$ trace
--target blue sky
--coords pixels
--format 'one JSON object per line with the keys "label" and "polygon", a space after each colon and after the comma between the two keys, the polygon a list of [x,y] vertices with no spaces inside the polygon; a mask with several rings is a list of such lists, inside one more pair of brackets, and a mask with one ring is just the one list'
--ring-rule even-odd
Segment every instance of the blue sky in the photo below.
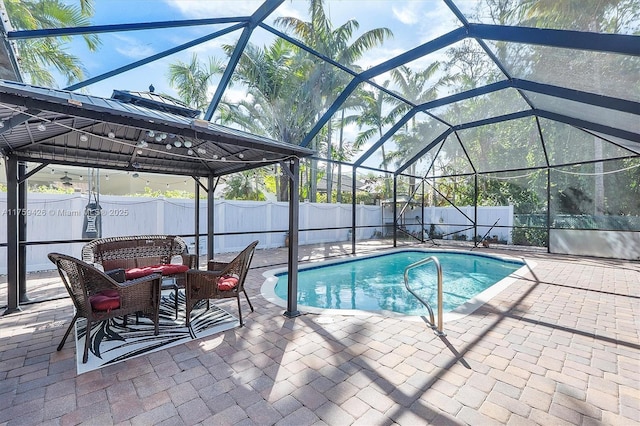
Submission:
{"label": "blue sky", "polygon": [[[454,29],[457,25],[454,16],[441,0],[409,1],[365,0],[331,0],[324,3],[335,27],[351,19],[359,21],[361,31],[379,27],[387,27],[393,31],[394,37],[383,46],[372,50],[359,64],[365,68],[374,65]],[[78,36],[69,46],[69,51],[81,58],[86,68],[88,77],[93,77],[190,41],[226,27],[226,25],[100,34],[102,44],[98,52],[88,52]],[[247,16],[260,6],[262,1],[194,0],[95,0],[94,24],[111,24],[222,17]],[[216,39],[86,87],[83,91],[95,95],[109,97],[114,89],[123,90],[147,90],[152,83],[158,92],[175,95],[175,91],[167,84],[167,73],[169,64],[179,61],[187,62],[194,52],[203,60],[209,56],[227,59],[219,47],[224,44],[234,44],[241,32],[237,31]],[[266,22],[271,23],[276,16],[294,16],[308,21],[307,7],[309,2],[302,0],[286,0]],[[257,29],[250,42],[261,45],[269,42],[271,36],[266,31]],[[242,97],[241,90],[234,94],[233,89],[227,95]],[[65,81],[59,81],[59,87],[65,87]]]}

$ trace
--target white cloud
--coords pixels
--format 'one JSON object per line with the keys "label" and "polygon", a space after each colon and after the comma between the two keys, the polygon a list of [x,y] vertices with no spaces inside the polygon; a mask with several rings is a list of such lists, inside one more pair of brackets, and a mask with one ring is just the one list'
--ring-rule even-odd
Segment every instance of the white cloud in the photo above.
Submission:
{"label": "white cloud", "polygon": [[185,17],[198,19],[214,17],[224,17],[247,16],[252,14],[255,10],[259,8],[263,1],[259,0],[232,1],[226,0],[209,0],[205,1],[199,0],[166,0],[166,4],[175,9]]}
{"label": "white cloud", "polygon": [[392,12],[394,17],[404,24],[408,25],[412,25],[418,23],[420,18],[418,13],[416,13],[416,4],[415,2],[409,3],[400,8],[392,5]]}
{"label": "white cloud", "polygon": [[420,39],[420,43],[424,43],[447,33],[460,26],[461,24],[450,9],[442,2],[438,2],[438,3],[425,10],[421,18]]}
{"label": "white cloud", "polygon": [[116,34],[115,37],[119,43],[115,50],[123,56],[134,59],[142,59],[152,55],[156,52],[151,46],[152,42],[146,43],[132,37],[124,36],[120,34]]}
{"label": "white cloud", "polygon": [[[247,90],[243,89],[233,88],[228,87],[225,91],[224,98],[226,102],[237,103],[248,98]],[[212,87],[212,89],[210,93],[212,96],[214,91]]]}
{"label": "white cloud", "polygon": [[[241,1],[235,0],[209,0],[205,1],[201,0],[165,0],[165,3],[180,13],[183,17],[195,19],[199,19],[215,17],[233,17],[250,16],[265,2],[262,0],[245,0]],[[308,5],[307,1],[294,1],[296,2],[285,1],[270,15],[270,19],[280,16],[291,16],[299,18],[306,16],[303,11],[307,9]]]}

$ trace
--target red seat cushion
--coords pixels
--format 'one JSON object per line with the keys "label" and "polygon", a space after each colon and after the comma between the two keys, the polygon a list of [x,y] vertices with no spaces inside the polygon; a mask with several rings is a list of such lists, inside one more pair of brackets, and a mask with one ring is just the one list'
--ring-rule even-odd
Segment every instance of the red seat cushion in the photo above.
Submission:
{"label": "red seat cushion", "polygon": [[218,286],[219,290],[223,291],[227,291],[231,290],[237,286],[238,284],[238,279],[237,277],[229,276],[222,276],[218,281]]}
{"label": "red seat cushion", "polygon": [[90,302],[93,310],[98,311],[109,311],[120,307],[120,298],[117,290],[104,290],[89,297]]}
{"label": "red seat cushion", "polygon": [[125,276],[127,280],[143,277],[155,273],[160,273],[163,275],[171,275],[185,272],[190,268],[186,265],[172,264],[161,264],[157,265],[153,265],[139,268],[132,268],[125,270]]}

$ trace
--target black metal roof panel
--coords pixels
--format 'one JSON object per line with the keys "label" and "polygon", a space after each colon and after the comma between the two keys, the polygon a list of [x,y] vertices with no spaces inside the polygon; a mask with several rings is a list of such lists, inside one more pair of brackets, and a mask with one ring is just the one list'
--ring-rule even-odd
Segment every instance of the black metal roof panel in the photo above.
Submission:
{"label": "black metal roof panel", "polygon": [[158,94],[151,92],[138,92],[122,90],[113,90],[112,99],[118,100],[124,103],[134,104],[156,110],[168,112],[174,114],[191,118],[196,118],[200,116],[201,111],[192,109],[180,101]]}

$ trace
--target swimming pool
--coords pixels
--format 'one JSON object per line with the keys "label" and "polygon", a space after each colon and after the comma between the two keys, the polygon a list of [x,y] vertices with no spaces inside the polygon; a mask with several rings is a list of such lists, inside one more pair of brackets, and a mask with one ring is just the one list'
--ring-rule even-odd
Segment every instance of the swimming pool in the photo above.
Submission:
{"label": "swimming pool", "polygon": [[[436,256],[441,264],[443,273],[443,312],[448,313],[468,314],[513,281],[513,275],[526,265],[524,261],[512,258],[504,258],[478,253],[413,249],[415,250],[397,250],[376,255],[316,263],[300,267],[298,278],[298,303],[301,309],[312,312],[324,312],[335,309],[342,313],[362,311],[388,311],[405,315],[427,315],[427,309],[405,289],[403,275],[406,266],[430,256]],[[437,311],[437,281],[435,265],[430,263],[409,271],[409,281],[412,288]],[[284,268],[266,272],[262,292],[267,299],[281,306],[286,306],[288,273]],[[450,320],[453,316],[445,314],[445,320]]]}

